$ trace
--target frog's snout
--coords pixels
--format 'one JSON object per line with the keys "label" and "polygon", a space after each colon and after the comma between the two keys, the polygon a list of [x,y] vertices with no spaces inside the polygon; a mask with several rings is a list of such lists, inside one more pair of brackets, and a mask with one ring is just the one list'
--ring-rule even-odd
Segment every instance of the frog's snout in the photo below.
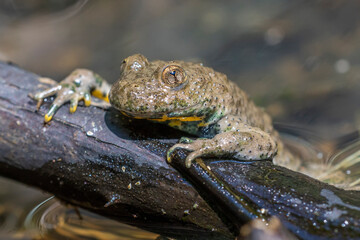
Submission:
{"label": "frog's snout", "polygon": [[109,96],[109,100],[112,106],[113,106],[119,110],[128,112],[133,113],[140,113],[144,111],[149,108],[148,104],[148,100],[144,92],[144,88],[138,83],[131,83],[124,81],[119,81],[113,85],[110,91]]}

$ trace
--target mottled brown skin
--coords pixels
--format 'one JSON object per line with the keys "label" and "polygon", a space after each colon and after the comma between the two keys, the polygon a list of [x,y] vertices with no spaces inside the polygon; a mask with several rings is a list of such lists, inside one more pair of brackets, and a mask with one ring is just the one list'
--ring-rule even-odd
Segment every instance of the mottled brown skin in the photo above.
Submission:
{"label": "mottled brown skin", "polygon": [[[186,160],[186,164],[189,168],[193,160],[198,157],[230,157],[240,160],[252,160],[273,159],[276,164],[288,165],[291,159],[290,155],[283,154],[283,146],[278,134],[273,128],[271,118],[261,108],[257,107],[237,85],[227,79],[226,75],[222,74],[200,64],[181,61],[148,61],[143,55],[137,54],[125,59],[122,64],[120,79],[111,87],[109,98],[111,105],[129,117],[145,119],[166,124],[170,126],[200,137],[195,140],[183,138],[168,151],[167,160],[171,163],[171,155],[175,149],[185,149],[191,151]],[[104,97],[109,87],[104,88],[105,81],[89,70],[80,69],[75,71],[64,81],[73,83],[79,74],[89,77],[81,80],[81,87],[87,86],[87,92],[101,90]],[[57,91],[56,106],[61,106],[65,100],[70,100],[74,107],[74,100],[70,99],[63,93]],[[45,97],[56,92],[47,90],[36,95],[37,100],[41,100]],[[73,94],[77,94],[78,90],[72,85]],[[100,78],[102,84],[95,84]],[[55,110],[49,113],[54,115]],[[292,165],[295,169],[298,164]],[[58,85],[64,85],[63,81]],[[278,151],[278,156],[274,158]]]}

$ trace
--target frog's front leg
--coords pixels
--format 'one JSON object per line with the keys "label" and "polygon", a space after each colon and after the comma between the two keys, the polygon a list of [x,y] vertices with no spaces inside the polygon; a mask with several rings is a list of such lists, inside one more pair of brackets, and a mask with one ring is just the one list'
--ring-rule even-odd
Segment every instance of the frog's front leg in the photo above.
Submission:
{"label": "frog's front leg", "polygon": [[175,149],[184,149],[192,151],[187,157],[184,164],[189,168],[193,160],[198,157],[231,157],[240,160],[256,160],[271,159],[277,154],[277,144],[269,134],[258,128],[245,126],[240,128],[217,134],[213,139],[198,139],[192,142],[175,144],[174,146],[170,148],[167,154],[167,161],[171,163],[171,155]]}
{"label": "frog's front leg", "polygon": [[72,113],[76,111],[77,107],[79,101],[83,100],[86,107],[91,104],[91,94],[98,98],[108,101],[108,94],[110,90],[110,85],[103,79],[98,75],[89,70],[85,69],[77,69],[57,85],[36,94],[34,97],[39,103],[38,106],[39,108],[44,98],[57,94],[57,96],[51,106],[44,118],[44,122],[49,122],[52,118],[60,106],[61,107],[66,102],[70,101],[70,112]]}

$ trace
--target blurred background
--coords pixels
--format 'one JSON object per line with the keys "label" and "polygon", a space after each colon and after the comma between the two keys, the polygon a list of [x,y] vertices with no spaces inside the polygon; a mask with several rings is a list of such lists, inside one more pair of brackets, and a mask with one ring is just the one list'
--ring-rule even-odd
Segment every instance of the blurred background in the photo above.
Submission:
{"label": "blurred background", "polygon": [[[150,59],[159,59],[168,60],[177,59],[202,62],[207,65],[225,73],[242,88],[249,93],[256,102],[267,109],[276,121],[304,125],[326,137],[334,137],[353,132],[358,121],[353,107],[357,101],[357,91],[360,86],[360,27],[360,2],[348,0],[308,0],[286,1],[282,0],[260,1],[231,1],[221,2],[214,0],[201,1],[151,0],[94,1],[78,0],[5,0],[0,2],[0,59],[18,64],[21,67],[38,74],[60,80],[77,67],[91,68],[112,83],[117,79],[122,59],[134,53],[141,53]],[[329,132],[328,124],[333,126]]]}
{"label": "blurred background", "polygon": [[[141,53],[151,60],[160,59],[166,60],[179,59],[200,62],[226,74],[251,96],[257,104],[265,108],[272,116],[280,131],[290,133],[315,142],[326,157],[330,156],[340,148],[358,139],[358,131],[360,124],[360,113],[358,109],[360,84],[360,2],[353,0],[292,0],[247,1],[231,0],[226,1],[208,0],[199,1],[187,0],[123,0],[119,1],[71,0],[2,0],[0,4],[0,60],[14,63],[39,75],[61,80],[74,69],[80,67],[92,69],[110,82],[116,81],[122,59],[135,53]],[[11,191],[22,192],[23,186],[0,189],[0,199],[5,204],[16,196]],[[0,231],[8,233],[20,226],[21,220],[14,221],[13,228],[3,224],[8,218],[0,210]],[[28,207],[18,210],[17,214],[23,216],[39,202],[29,199]],[[38,199],[44,199],[48,197],[30,189]],[[16,184],[3,179],[3,185]]]}

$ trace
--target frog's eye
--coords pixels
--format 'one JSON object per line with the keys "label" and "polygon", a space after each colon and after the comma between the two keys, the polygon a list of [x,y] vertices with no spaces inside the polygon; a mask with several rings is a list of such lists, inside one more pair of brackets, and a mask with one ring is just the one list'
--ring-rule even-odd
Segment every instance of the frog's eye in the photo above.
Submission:
{"label": "frog's eye", "polygon": [[162,73],[161,77],[163,82],[171,87],[176,87],[180,86],[185,83],[186,83],[186,74],[184,69],[176,65],[170,65],[166,67],[165,67]]}

